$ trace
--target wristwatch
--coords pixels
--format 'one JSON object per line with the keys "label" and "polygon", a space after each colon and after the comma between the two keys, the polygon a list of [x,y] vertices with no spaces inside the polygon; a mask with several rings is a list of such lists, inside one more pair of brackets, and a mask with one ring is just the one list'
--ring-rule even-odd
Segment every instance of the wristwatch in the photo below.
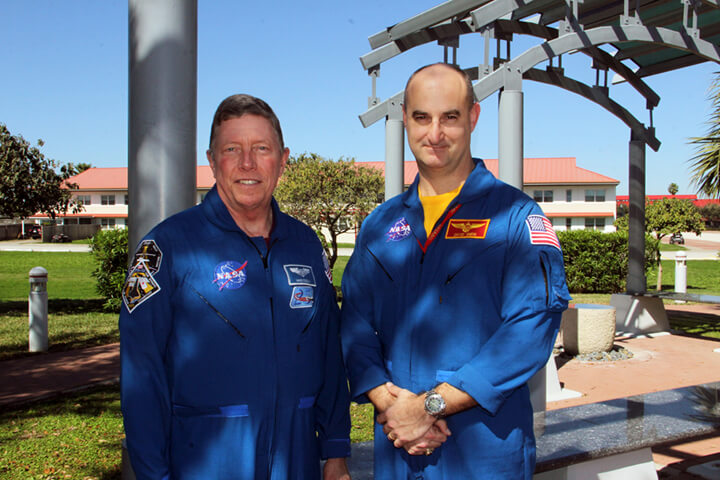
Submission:
{"label": "wristwatch", "polygon": [[433,389],[425,392],[425,396],[424,407],[425,411],[430,415],[436,418],[441,418],[444,416],[446,409],[446,403],[443,397],[437,392]]}

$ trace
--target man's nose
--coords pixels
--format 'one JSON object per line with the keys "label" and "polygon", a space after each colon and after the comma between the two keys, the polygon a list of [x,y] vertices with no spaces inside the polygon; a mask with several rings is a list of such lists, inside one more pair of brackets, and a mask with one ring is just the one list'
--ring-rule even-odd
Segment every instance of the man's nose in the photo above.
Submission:
{"label": "man's nose", "polygon": [[243,169],[249,170],[254,168],[256,163],[255,160],[255,155],[252,149],[243,149],[239,157],[238,162],[238,166]]}
{"label": "man's nose", "polygon": [[442,129],[439,121],[434,119],[428,127],[428,138],[430,142],[434,144],[439,143],[442,137]]}

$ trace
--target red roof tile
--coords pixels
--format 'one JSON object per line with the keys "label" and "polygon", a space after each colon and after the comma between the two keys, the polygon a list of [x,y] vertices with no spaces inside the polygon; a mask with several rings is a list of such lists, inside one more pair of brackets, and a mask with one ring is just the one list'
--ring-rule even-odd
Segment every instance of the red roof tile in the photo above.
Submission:
{"label": "red roof tile", "polygon": [[[604,183],[619,184],[618,180],[576,166],[576,159],[572,157],[563,157],[559,158],[524,158],[524,184],[528,185],[535,184],[600,184]],[[408,185],[413,182],[418,170],[416,161],[405,161],[404,176],[404,184]],[[498,176],[498,159],[484,159],[485,165],[493,175]],[[380,169],[384,175],[385,161],[378,162],[356,162],[359,165]]]}
{"label": "red roof tile", "polygon": [[[125,166],[115,168],[90,168],[75,176],[71,177],[68,181],[77,184],[79,190],[127,190],[128,186],[128,170]],[[214,185],[215,181],[210,166],[207,165],[197,166],[197,188],[202,189],[209,189]]]}

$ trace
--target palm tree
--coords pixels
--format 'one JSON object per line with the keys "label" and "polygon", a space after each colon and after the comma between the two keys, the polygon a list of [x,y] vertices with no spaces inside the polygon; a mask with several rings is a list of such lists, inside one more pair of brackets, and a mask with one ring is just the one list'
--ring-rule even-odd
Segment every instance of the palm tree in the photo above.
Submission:
{"label": "palm tree", "polygon": [[711,83],[709,99],[714,107],[708,122],[709,130],[706,136],[690,138],[690,143],[696,145],[696,155],[691,158],[691,181],[697,188],[698,193],[702,193],[710,197],[720,197],[720,75]]}

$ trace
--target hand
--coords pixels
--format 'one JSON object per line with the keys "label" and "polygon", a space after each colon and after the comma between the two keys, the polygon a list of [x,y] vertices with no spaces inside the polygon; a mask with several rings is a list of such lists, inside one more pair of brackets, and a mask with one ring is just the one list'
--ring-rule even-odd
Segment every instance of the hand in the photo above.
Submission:
{"label": "hand", "polygon": [[383,427],[383,431],[393,443],[396,448],[402,447],[406,444],[418,440],[425,435],[437,420],[425,412],[424,405],[424,395],[416,395],[389,382],[385,386],[389,394],[397,399],[386,410],[378,415],[377,420]]}
{"label": "hand", "polygon": [[410,442],[404,445],[404,449],[411,455],[427,455],[428,450],[431,452],[443,444],[452,433],[449,429],[445,420],[439,419],[433,425],[424,436],[414,442]]}
{"label": "hand", "polygon": [[323,480],[352,480],[347,467],[346,458],[329,458],[326,462],[323,471]]}

